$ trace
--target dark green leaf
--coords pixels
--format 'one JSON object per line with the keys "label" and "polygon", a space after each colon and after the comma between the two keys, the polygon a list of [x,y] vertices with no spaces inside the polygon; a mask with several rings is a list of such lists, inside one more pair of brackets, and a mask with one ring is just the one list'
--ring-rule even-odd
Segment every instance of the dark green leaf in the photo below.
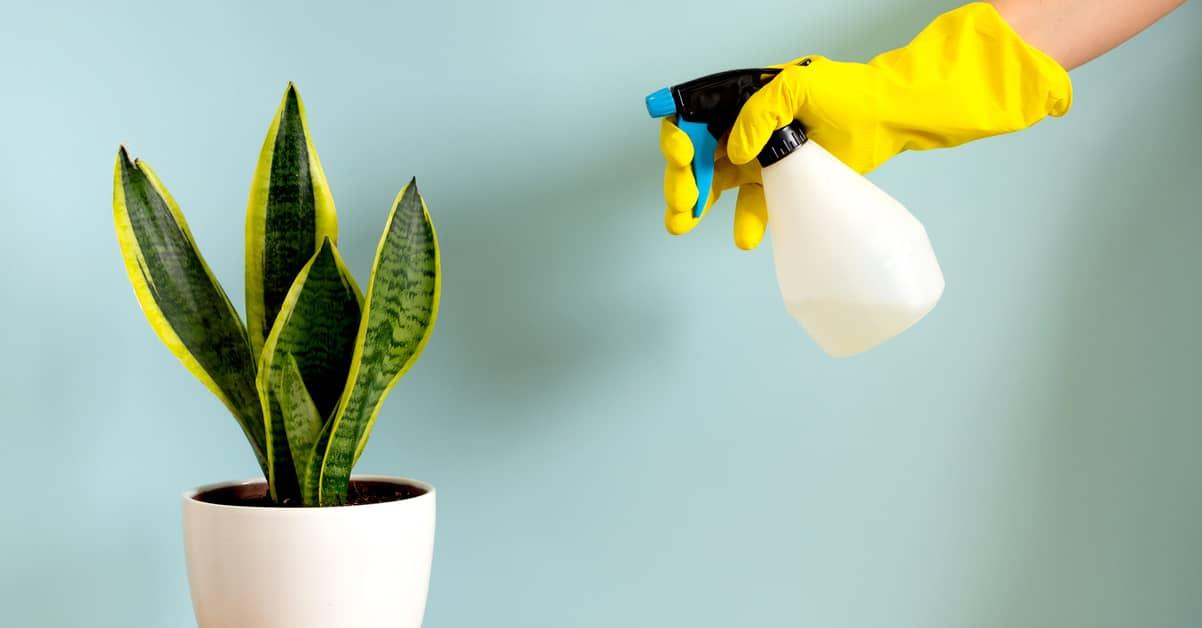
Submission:
{"label": "dark green leaf", "polygon": [[[322,418],[308,391],[296,361],[289,353],[282,356],[284,365],[275,381],[273,392],[283,418],[283,425],[297,478],[305,479],[310,460],[314,454],[314,447],[323,426]],[[306,501],[304,505],[318,505]],[[280,362],[280,356],[275,361]]]}
{"label": "dark green leaf", "polygon": [[411,182],[398,195],[378,247],[363,313],[364,320],[357,337],[349,380],[335,416],[321,468],[320,505],[333,505],[345,502],[352,467],[366,442],[385,396],[417,358],[429,338],[437,315],[440,281],[439,252],[434,228],[415,182]]}
{"label": "dark green leaf", "polygon": [[296,276],[326,238],[337,241],[337,223],[333,199],[308,130],[303,103],[295,87],[289,84],[264,141],[253,179],[247,212],[246,285],[249,337],[256,356],[260,355],[265,339]]}
{"label": "dark green leaf", "polygon": [[131,161],[123,146],[118,155],[114,177],[114,216],[118,238],[128,274],[139,301],[153,329],[178,359],[228,407],[238,421],[251,444],[261,465],[267,470],[265,434],[260,402],[257,393],[255,364],[243,325],[227,296],[201,256],[178,206],[153,171],[144,163]]}
{"label": "dark green leaf", "polygon": [[[287,360],[281,360],[280,356],[289,356],[294,361],[319,416],[324,417],[331,415],[345,387],[361,318],[361,297],[354,281],[333,244],[327,238],[320,249],[300,271],[282,304],[282,309],[266,341],[259,366],[259,391],[263,398],[276,391],[286,373]],[[279,407],[290,402],[277,398],[267,409],[269,457],[272,462],[272,477],[277,499],[300,497],[300,486],[295,479],[302,476],[315,434],[294,434],[288,430]]]}

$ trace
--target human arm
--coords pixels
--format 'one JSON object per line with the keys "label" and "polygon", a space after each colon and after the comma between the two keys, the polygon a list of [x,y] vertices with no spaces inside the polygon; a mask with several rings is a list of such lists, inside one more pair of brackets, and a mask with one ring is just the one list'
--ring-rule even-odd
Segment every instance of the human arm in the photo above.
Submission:
{"label": "human arm", "polygon": [[1183,4],[1185,0],[992,0],[991,4],[1025,41],[1057,60],[1067,70],[1072,70],[1120,45]]}

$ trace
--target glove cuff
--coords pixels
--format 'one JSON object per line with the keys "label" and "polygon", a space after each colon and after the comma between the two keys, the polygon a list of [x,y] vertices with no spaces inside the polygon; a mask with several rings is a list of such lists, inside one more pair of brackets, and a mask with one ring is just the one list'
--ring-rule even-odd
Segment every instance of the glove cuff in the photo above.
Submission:
{"label": "glove cuff", "polygon": [[1052,57],[1024,40],[1000,14],[992,3],[974,2],[950,13],[962,11],[969,15],[977,27],[980,35],[1007,42],[1013,42],[1015,53],[1022,62],[1024,84],[1044,95],[1044,112],[1054,117],[1061,117],[1067,113],[1072,103],[1072,83],[1068,72]]}
{"label": "glove cuff", "polygon": [[974,2],[940,15],[904,47],[877,56],[867,64],[881,71],[894,104],[908,97],[925,103],[923,107],[901,106],[889,114],[893,127],[913,131],[902,139],[901,150],[954,146],[972,140],[1027,128],[1049,115],[1062,117],[1072,105],[1072,86],[1067,71],[1051,57],[1023,40],[990,3]]}

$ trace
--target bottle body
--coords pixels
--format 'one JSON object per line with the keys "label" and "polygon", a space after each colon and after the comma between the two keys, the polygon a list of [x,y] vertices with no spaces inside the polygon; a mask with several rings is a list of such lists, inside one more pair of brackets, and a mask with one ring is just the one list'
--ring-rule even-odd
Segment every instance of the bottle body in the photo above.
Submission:
{"label": "bottle body", "polygon": [[924,227],[904,206],[838,160],[811,139],[790,154],[761,171],[769,218],[769,227],[778,281],[785,306],[824,351],[837,358],[863,352],[904,331],[926,315],[941,298],[945,282]]}

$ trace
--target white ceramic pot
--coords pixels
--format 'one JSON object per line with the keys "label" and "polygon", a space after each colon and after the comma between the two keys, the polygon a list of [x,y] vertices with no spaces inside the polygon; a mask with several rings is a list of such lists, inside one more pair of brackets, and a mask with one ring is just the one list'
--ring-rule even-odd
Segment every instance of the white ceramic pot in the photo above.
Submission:
{"label": "white ceramic pot", "polygon": [[237,502],[265,493],[264,481],[258,480],[204,486],[183,495],[183,521],[189,582],[199,628],[420,628],[425,609],[435,530],[435,492],[432,486],[409,479],[356,475],[355,482],[381,483],[416,495],[386,503],[322,508],[287,508],[221,504],[212,501]]}

